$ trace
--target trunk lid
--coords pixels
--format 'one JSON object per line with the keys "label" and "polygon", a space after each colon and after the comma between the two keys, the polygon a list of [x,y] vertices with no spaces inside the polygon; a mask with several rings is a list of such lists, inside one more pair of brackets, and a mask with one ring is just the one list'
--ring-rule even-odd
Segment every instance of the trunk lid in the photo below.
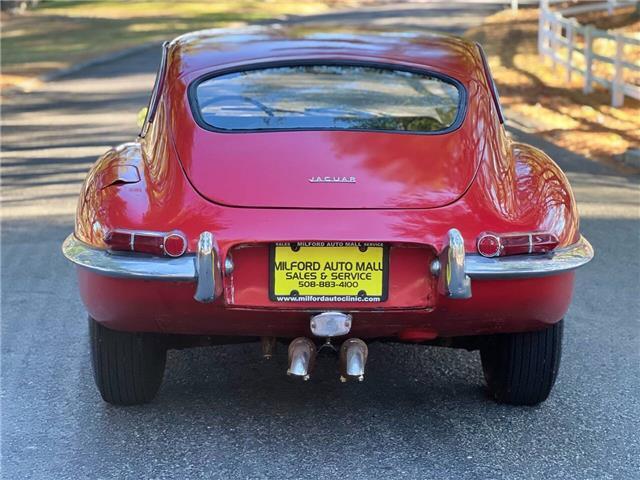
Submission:
{"label": "trunk lid", "polygon": [[176,141],[177,151],[187,176],[194,187],[202,196],[215,203],[239,207],[325,209],[387,209],[434,208],[454,202],[463,194],[473,181],[480,154],[461,129],[445,134],[414,134],[344,131],[294,131],[247,133],[216,133],[197,128],[192,131],[191,141]]}

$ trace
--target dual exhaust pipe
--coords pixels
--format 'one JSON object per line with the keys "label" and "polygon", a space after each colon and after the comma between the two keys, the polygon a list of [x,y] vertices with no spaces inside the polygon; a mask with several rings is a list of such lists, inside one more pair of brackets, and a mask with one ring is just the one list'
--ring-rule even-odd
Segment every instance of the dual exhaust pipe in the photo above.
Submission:
{"label": "dual exhaust pipe", "polygon": [[[357,338],[350,338],[343,342],[339,352],[340,374],[340,382],[346,382],[349,380],[356,380],[360,382],[364,380],[365,367],[368,355],[368,348],[365,342]],[[311,372],[315,364],[315,360],[317,353],[317,349],[315,343],[307,337],[298,337],[291,342],[288,349],[288,364],[287,375],[301,378],[305,381],[309,380]]]}

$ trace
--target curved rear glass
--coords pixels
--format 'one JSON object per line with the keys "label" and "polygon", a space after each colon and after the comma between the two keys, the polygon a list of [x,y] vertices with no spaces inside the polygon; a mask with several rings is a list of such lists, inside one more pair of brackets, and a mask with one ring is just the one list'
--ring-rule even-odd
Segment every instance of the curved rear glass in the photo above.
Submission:
{"label": "curved rear glass", "polygon": [[453,81],[438,75],[376,66],[339,65],[307,65],[281,66],[239,71],[213,76],[197,82],[191,90],[194,113],[202,126],[229,131],[313,129],[369,130],[433,133],[450,130],[456,126],[461,115],[463,89]]}

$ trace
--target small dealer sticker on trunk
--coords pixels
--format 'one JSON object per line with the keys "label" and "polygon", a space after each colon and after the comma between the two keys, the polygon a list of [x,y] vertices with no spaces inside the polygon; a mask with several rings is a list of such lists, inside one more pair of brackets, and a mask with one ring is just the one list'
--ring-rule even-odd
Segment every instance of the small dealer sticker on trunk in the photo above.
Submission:
{"label": "small dealer sticker on trunk", "polygon": [[271,246],[270,255],[270,300],[282,302],[381,302],[387,300],[388,288],[388,248],[381,243],[351,242],[300,242],[296,243],[276,243]]}

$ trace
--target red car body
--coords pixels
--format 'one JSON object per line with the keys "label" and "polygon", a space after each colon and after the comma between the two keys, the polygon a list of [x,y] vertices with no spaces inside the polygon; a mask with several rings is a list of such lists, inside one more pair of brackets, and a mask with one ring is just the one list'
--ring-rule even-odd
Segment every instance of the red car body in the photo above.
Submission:
{"label": "red car body", "polygon": [[[577,207],[565,174],[545,153],[531,146],[513,142],[506,133],[491,77],[478,45],[459,39],[436,36],[406,37],[344,36],[304,37],[262,28],[240,35],[205,32],[184,35],[168,45],[154,93],[157,108],[140,138],[106,152],[91,169],[80,194],[74,234],[65,241],[64,254],[78,265],[79,291],[91,318],[114,331],[218,336],[294,338],[311,336],[310,315],[337,310],[353,317],[348,337],[423,342],[439,339],[541,330],[560,321],[568,310],[574,286],[574,269],[590,260],[593,250],[580,234]],[[382,64],[431,72],[454,78],[466,90],[461,123],[450,131],[435,135],[377,131],[317,130],[219,132],[203,128],[193,116],[188,89],[198,78],[214,72],[296,62]],[[387,299],[376,303],[276,302],[269,297],[270,247],[276,242],[319,242],[382,242],[389,250]],[[106,241],[110,231],[124,230],[138,232],[182,232],[187,250],[176,258],[149,257],[136,253],[112,253]],[[554,251],[492,258],[479,256],[477,242],[484,232],[501,234],[546,232],[558,241]],[[213,290],[205,302],[194,299],[199,279],[198,247],[202,232],[212,232]],[[452,228],[463,246],[462,270],[453,271],[452,247]],[[356,183],[311,183],[307,179],[329,175],[358,178]],[[466,292],[457,295],[446,281],[461,273]],[[157,275],[148,273],[151,264],[158,266]]]}

